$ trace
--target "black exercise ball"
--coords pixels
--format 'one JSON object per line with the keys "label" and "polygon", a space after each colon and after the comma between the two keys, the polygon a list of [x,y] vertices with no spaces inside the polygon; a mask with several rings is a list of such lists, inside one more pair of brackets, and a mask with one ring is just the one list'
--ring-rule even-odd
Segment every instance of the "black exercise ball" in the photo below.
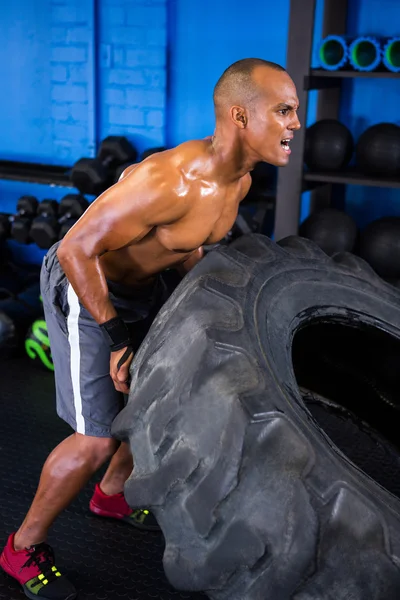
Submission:
{"label": "black exercise ball", "polygon": [[277,167],[265,162],[258,162],[250,173],[252,181],[249,191],[242,203],[242,204],[249,203],[268,202],[275,194],[277,178]]}
{"label": "black exercise ball", "polygon": [[301,225],[299,229],[299,235],[313,241],[327,254],[331,256],[336,253],[345,251],[352,252],[355,245],[358,230],[355,222],[350,215],[333,208],[325,208],[312,213]]}
{"label": "black exercise ball", "polygon": [[369,128],[363,132],[358,140],[356,147],[356,165],[361,172],[368,175],[374,175],[390,177],[400,176],[400,127],[391,123],[380,123]]}
{"label": "black exercise ball", "polygon": [[346,126],[338,120],[330,119],[323,119],[315,123],[306,130],[305,141],[304,160],[309,169],[319,171],[334,171],[339,170],[347,166],[351,159],[354,148],[354,142],[352,134]]}
{"label": "black exercise ball", "polygon": [[271,189],[276,186],[277,176],[277,167],[268,163],[264,162],[260,162],[255,165],[253,170],[251,172],[252,183],[260,188],[267,188]]}
{"label": "black exercise ball", "polygon": [[7,314],[0,310],[0,359],[10,358],[15,355],[18,348],[18,338],[16,328],[13,321]]}
{"label": "black exercise ball", "polygon": [[383,217],[372,222],[365,227],[361,232],[359,246],[359,255],[370,264],[370,265],[383,279],[394,280],[400,279],[400,217]]}

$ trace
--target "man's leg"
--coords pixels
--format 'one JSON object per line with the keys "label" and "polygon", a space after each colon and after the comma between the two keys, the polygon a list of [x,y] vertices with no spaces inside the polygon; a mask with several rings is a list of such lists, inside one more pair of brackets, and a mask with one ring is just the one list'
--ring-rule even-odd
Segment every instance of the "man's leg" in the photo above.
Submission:
{"label": "man's leg", "polygon": [[[118,450],[114,455],[106,472],[101,482],[97,484],[92,498],[90,502],[90,510],[97,515],[121,519],[136,527],[149,530],[159,530],[159,526],[154,516],[149,510],[133,508],[127,504],[123,493],[125,483],[133,471],[133,460],[128,443],[122,442]],[[145,337],[160,307],[167,298],[167,290],[161,278],[149,288],[139,290],[115,284],[111,284],[110,291],[110,297],[119,314],[129,326],[134,344],[134,351],[137,351]],[[148,304],[147,317],[132,321],[133,317],[142,316],[146,309]]]}
{"label": "man's leg", "polygon": [[119,443],[110,438],[98,438],[75,433],[58,445],[49,456],[44,465],[35,497],[27,515],[20,528],[15,535],[14,546],[16,551],[46,541],[48,530],[58,515],[69,505],[95,472],[112,456]]}
{"label": "man's leg", "polygon": [[84,486],[90,477],[116,450],[117,442],[111,438],[91,437],[75,433],[58,445],[48,457],[43,468],[38,488],[29,511],[19,530],[9,536],[7,543],[0,557],[0,567],[18,581],[29,598],[41,598],[45,600],[75,600],[77,593],[72,583],[59,571],[54,563],[54,554],[50,546],[45,542],[48,530],[56,518],[70,503]]}
{"label": "man's leg", "polygon": [[158,531],[160,528],[153,514],[148,509],[133,509],[127,503],[124,496],[124,486],[133,469],[133,460],[128,443],[122,442],[118,450],[114,455],[106,472],[101,482],[95,486],[94,493],[90,501],[90,510],[95,514],[99,516],[113,518],[124,521],[137,528],[153,531]]}
{"label": "man's leg", "polygon": [[122,442],[118,450],[114,455],[106,472],[100,484],[101,490],[107,495],[114,495],[123,492],[125,482],[130,475],[133,469],[133,458],[128,443]]}
{"label": "man's leg", "polygon": [[14,544],[18,547],[24,547],[44,541],[49,527],[61,511],[67,507],[99,467],[112,457],[119,445],[118,441],[113,439],[110,432],[111,424],[121,405],[122,395],[115,390],[109,375],[110,350],[99,327],[92,317],[80,304],[75,292],[67,280],[57,260],[54,246],[45,258],[41,272],[41,290],[45,316],[54,366],[57,406],[57,414],[75,430],[74,434],[65,440],[50,454],[44,466],[35,498],[27,516],[15,537]]}

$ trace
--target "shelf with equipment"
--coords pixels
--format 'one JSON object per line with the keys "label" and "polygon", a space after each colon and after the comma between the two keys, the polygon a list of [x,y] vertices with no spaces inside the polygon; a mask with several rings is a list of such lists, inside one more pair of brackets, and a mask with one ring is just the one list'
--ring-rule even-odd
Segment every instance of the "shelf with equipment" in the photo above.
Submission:
{"label": "shelf with equipment", "polygon": [[321,69],[311,69],[308,75],[304,76],[304,89],[309,91],[340,87],[343,79],[400,79],[400,73],[383,70],[379,70],[370,72],[361,72],[353,70],[329,71]]}
{"label": "shelf with equipment", "polygon": [[[310,68],[311,63],[316,5],[316,0],[290,1],[289,36],[286,67],[296,86],[299,100],[298,116],[302,126],[295,134],[291,147],[292,153],[288,165],[278,170],[274,231],[274,238],[278,240],[290,235],[298,235],[301,206],[301,196],[304,191],[312,190],[310,212],[321,206],[329,206],[331,202],[332,188],[344,190],[344,185],[357,185],[393,188],[400,188],[400,179],[384,178],[361,174],[351,167],[341,171],[327,172],[308,171],[304,163],[304,155],[308,100],[309,92],[315,89],[318,93],[316,121],[324,119],[339,119],[342,85],[344,81],[363,79],[373,79],[377,80],[400,79],[400,73],[386,70],[380,67],[373,71],[358,71],[348,68],[335,71]],[[325,0],[324,5],[322,35],[323,39],[332,34],[344,35],[346,31],[348,0]]]}
{"label": "shelf with equipment", "polygon": [[358,185],[378,187],[395,188],[400,188],[400,178],[382,178],[369,176],[359,172],[355,169],[349,168],[345,170],[337,172],[326,172],[304,171],[303,176],[304,183],[303,192],[314,188],[315,186],[309,184],[341,184]]}
{"label": "shelf with equipment", "polygon": [[0,160],[0,179],[6,180],[28,182],[33,183],[54,185],[68,187],[73,187],[69,175],[70,171],[70,167],[32,163],[13,161]]}

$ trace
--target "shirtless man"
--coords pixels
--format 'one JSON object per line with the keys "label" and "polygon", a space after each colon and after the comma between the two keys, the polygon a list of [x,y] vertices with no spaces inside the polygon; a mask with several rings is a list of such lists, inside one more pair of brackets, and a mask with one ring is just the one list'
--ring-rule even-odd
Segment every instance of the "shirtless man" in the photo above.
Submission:
{"label": "shirtless man", "polygon": [[43,468],[38,489],[30,509],[20,529],[10,536],[0,559],[1,567],[22,584],[25,594],[32,599],[71,600],[76,597],[75,587],[55,568],[53,552],[45,542],[48,530],[57,516],[68,506],[93,475],[107,460],[112,459],[100,485],[96,485],[89,507],[96,514],[125,520],[133,525],[148,528],[158,526],[148,510],[131,510],[123,496],[124,484],[134,466],[128,445],[111,438],[111,423],[123,405],[123,395],[129,392],[129,369],[134,353],[144,338],[154,317],[166,298],[161,271],[178,266],[186,272],[202,258],[202,246],[220,241],[234,225],[240,201],[247,195],[251,182],[250,172],[257,162],[264,161],[277,166],[285,166],[290,158],[289,142],[300,125],[297,115],[298,101],[295,86],[286,71],[278,65],[259,59],[245,59],[233,64],[223,73],[214,90],[216,125],[214,135],[206,139],[187,142],[174,149],[154,155],[125,171],[120,181],[97,198],[63,240],[48,251],[42,267],[41,286],[55,369],[58,413],[75,431],[51,452]]}

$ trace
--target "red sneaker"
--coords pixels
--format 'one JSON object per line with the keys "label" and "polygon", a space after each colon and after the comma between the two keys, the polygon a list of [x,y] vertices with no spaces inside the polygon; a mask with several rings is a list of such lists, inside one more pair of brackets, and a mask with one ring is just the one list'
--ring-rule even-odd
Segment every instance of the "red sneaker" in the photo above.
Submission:
{"label": "red sneaker", "polygon": [[161,530],[153,514],[149,511],[145,509],[140,509],[132,510],[127,503],[123,493],[112,495],[105,495],[98,484],[96,484],[94,493],[89,505],[91,512],[99,516],[117,519],[124,521],[139,529],[154,531],[155,530]]}
{"label": "red sneaker", "polygon": [[0,557],[0,566],[4,571],[19,582],[26,596],[32,600],[74,600],[77,596],[77,592],[73,585],[69,582],[67,578],[60,573],[54,564],[54,553],[51,547],[47,543],[42,543],[20,551],[14,550],[14,539],[15,533],[11,534],[5,547]]}

